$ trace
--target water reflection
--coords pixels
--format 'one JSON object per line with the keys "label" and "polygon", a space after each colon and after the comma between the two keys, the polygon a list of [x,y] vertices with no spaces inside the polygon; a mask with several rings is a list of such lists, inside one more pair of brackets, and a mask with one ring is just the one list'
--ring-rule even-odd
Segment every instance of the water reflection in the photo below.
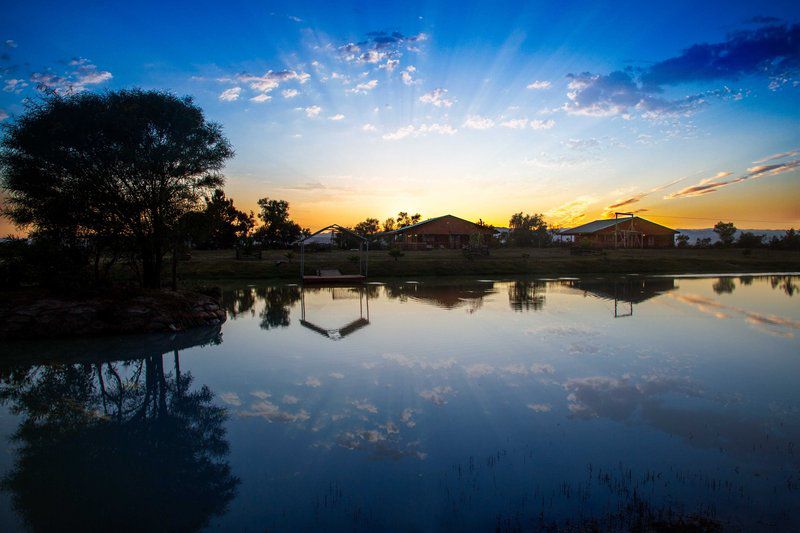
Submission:
{"label": "water reflection", "polygon": [[514,281],[508,285],[508,294],[509,304],[514,311],[537,311],[543,308],[545,301],[546,283],[542,281],[529,281]]}
{"label": "water reflection", "polygon": [[[301,293],[301,325],[332,340],[339,340],[370,324],[369,319],[369,294],[377,292],[369,287],[348,288],[346,287],[334,287],[326,289],[322,288],[310,289],[304,288]],[[307,292],[324,292],[329,292],[333,300],[351,300],[358,299],[359,318],[339,327],[325,328],[312,321],[307,319],[306,314],[305,296]]]}
{"label": "water reflection", "polygon": [[[224,514],[240,480],[233,476],[226,458],[230,450],[225,431],[226,411],[212,404],[214,395],[207,386],[193,387],[191,372],[181,372],[179,351],[162,356],[163,347],[182,348],[198,339],[191,336],[157,340],[151,343],[139,341],[139,355],[136,359],[123,350],[120,357],[99,357],[95,352],[79,362],[7,364],[0,368],[0,401],[22,419],[11,439],[17,450],[13,468],[3,477],[2,489],[10,493],[13,507],[31,531],[108,531],[128,529],[190,531],[205,527],[213,516]],[[210,337],[218,338],[218,330]]]}

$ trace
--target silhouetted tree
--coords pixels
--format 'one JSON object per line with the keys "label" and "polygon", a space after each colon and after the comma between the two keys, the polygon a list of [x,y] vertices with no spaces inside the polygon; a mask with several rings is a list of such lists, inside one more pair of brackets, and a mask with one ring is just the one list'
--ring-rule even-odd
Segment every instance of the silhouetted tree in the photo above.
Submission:
{"label": "silhouetted tree", "polygon": [[53,94],[28,104],[25,113],[8,126],[0,147],[0,164],[2,187],[8,196],[5,214],[21,227],[28,227],[61,243],[92,241],[97,246],[127,237],[142,268],[142,282],[145,287],[160,287],[162,260],[174,241],[181,237],[176,231],[178,222],[184,214],[194,209],[204,193],[223,184],[222,167],[233,152],[219,125],[206,121],[202,111],[189,97],[180,98],[170,93],[135,89],[98,94],[86,93],[64,96]]}
{"label": "silhouetted tree", "polygon": [[680,234],[676,236],[676,242],[678,247],[681,248],[685,248],[688,246],[689,240],[689,236],[684,234]]}
{"label": "silhouetted tree", "polygon": [[396,219],[396,224],[398,228],[406,227],[417,223],[421,221],[422,215],[418,213],[410,216],[407,212],[399,212]]}
{"label": "silhouetted tree", "polygon": [[530,246],[534,244],[540,247],[548,245],[552,241],[552,236],[548,230],[548,227],[541,214],[536,214],[530,215],[520,212],[513,215],[509,221],[510,235],[510,239],[515,246]]}
{"label": "silhouetted tree", "polygon": [[725,223],[721,221],[714,225],[714,232],[718,235],[720,243],[724,246],[730,246],[733,244],[737,229],[732,222]]}
{"label": "silhouetted tree", "polygon": [[223,190],[217,188],[211,196],[205,198],[205,205],[203,211],[194,211],[187,214],[184,219],[187,234],[193,245],[199,248],[215,249],[220,248],[231,248],[248,235],[255,223],[253,213],[248,214],[237,209],[234,205],[234,201],[226,196]]}
{"label": "silhouetted tree", "polygon": [[750,232],[741,232],[736,242],[736,246],[748,249],[753,248],[761,247],[763,245],[764,235],[757,235]]}
{"label": "silhouetted tree", "polygon": [[397,228],[396,227],[395,219],[390,217],[385,220],[383,224],[383,231],[385,232],[392,231]]}
{"label": "silhouetted tree", "polygon": [[380,231],[380,223],[378,219],[372,218],[367,218],[367,219],[355,225],[354,230],[359,235],[366,237],[376,234]]}
{"label": "silhouetted tree", "polygon": [[304,235],[303,228],[289,218],[289,203],[283,200],[275,200],[267,198],[262,198],[257,201],[260,210],[258,216],[264,224],[255,230],[255,237],[260,240],[265,247],[287,247]]}

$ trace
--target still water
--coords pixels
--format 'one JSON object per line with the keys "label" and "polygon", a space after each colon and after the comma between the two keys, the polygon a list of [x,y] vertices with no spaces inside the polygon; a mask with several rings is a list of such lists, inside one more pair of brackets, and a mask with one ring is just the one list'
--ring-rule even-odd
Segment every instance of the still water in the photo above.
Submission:
{"label": "still water", "polygon": [[697,515],[735,529],[798,529],[800,502],[800,277],[778,275],[708,278],[684,277],[373,282],[362,288],[303,288],[292,285],[227,287],[223,295],[229,318],[223,327],[184,334],[4,345],[0,376],[0,439],[3,443],[0,530],[22,529],[295,530],[512,530],[594,523],[624,530],[639,523]]}

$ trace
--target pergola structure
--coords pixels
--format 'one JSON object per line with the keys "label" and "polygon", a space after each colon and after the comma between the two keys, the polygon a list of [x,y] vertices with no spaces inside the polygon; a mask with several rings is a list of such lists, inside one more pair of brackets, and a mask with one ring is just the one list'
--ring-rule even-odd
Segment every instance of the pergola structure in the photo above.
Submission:
{"label": "pergola structure", "polygon": [[[624,248],[632,248],[637,247],[642,248],[644,245],[644,233],[635,229],[635,219],[636,217],[634,213],[623,213],[615,212],[614,237],[614,247],[617,248],[619,244]],[[619,229],[619,223],[620,217],[623,217],[623,220],[629,220],[630,223],[627,229]]]}
{"label": "pergola structure", "polygon": [[[306,282],[362,282],[366,279],[368,272],[369,240],[345,227],[336,224],[332,224],[318,230],[302,239],[297,241],[300,245],[300,270],[302,280]],[[331,231],[334,237],[337,232],[341,234],[346,234],[358,240],[359,244],[359,275],[343,275],[337,270],[330,269],[328,270],[320,269],[315,276],[305,276],[305,248],[306,242],[316,236],[327,231]]]}

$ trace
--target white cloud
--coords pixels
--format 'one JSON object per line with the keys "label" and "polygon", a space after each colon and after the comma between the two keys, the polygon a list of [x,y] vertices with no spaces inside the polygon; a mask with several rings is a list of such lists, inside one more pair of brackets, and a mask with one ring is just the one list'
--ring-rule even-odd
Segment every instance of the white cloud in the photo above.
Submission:
{"label": "white cloud", "polygon": [[370,80],[370,81],[358,84],[353,88],[348,90],[347,92],[358,94],[365,94],[370,91],[374,89],[378,84],[378,80]]}
{"label": "white cloud", "polygon": [[495,124],[493,120],[487,117],[482,117],[478,115],[469,115],[463,125],[463,127],[470,129],[484,130],[492,128]]}
{"label": "white cloud", "polygon": [[241,87],[234,87],[224,90],[217,98],[222,101],[235,101],[239,99],[241,92]]}
{"label": "white cloud", "polygon": [[338,114],[328,117],[329,120],[334,121],[340,121],[344,119],[345,117],[345,115],[341,114]]}
{"label": "white cloud", "polygon": [[412,65],[409,65],[401,74],[401,79],[405,85],[413,85],[419,82],[413,78],[412,74],[416,72],[416,68]]}
{"label": "white cloud", "polygon": [[530,128],[537,130],[545,130],[553,128],[555,125],[555,121],[551,119],[546,120],[530,120]]}
{"label": "white cloud", "polygon": [[15,79],[11,79],[5,80],[5,86],[3,87],[3,91],[8,92],[20,93],[28,84],[24,80],[20,79]]}
{"label": "white cloud", "polygon": [[299,92],[295,89],[284,89],[281,94],[285,99],[289,99],[293,98],[299,94]]}
{"label": "white cloud", "polygon": [[449,90],[441,88],[437,88],[432,91],[426,93],[419,98],[419,101],[423,103],[428,103],[438,107],[451,107],[453,103],[453,100],[449,100],[446,96]]}
{"label": "white cloud", "polygon": [[536,403],[532,403],[527,405],[528,408],[535,412],[539,413],[550,412],[552,408],[551,405],[547,404]]}
{"label": "white cloud", "polygon": [[393,59],[389,59],[385,63],[380,65],[379,68],[382,69],[386,70],[388,72],[393,72],[395,69],[399,64],[399,60]]}
{"label": "white cloud", "polygon": [[14,40],[9,39],[5,41],[5,43],[6,47],[13,48],[17,48],[18,45],[17,44]]}
{"label": "white cloud", "polygon": [[541,90],[550,88],[551,84],[549,81],[545,81],[537,80],[527,85],[527,89],[534,90]]}
{"label": "white cloud", "polygon": [[432,123],[434,124],[423,124],[418,127],[411,125],[402,127],[393,132],[385,134],[381,137],[386,140],[400,140],[410,136],[418,137],[419,136],[423,136],[429,133],[434,133],[442,135],[454,135],[458,130],[449,125],[445,124]]}
{"label": "white cloud", "polygon": [[322,110],[323,109],[319,106],[313,105],[315,106],[310,106],[303,109],[306,114],[308,118],[314,118],[318,116]]}
{"label": "white cloud", "polygon": [[[293,70],[288,70],[276,71],[268,70],[264,75],[258,76],[244,73],[236,76],[235,80],[249,85],[250,88],[261,93],[268,93],[277,88],[282,83],[289,81],[296,81],[302,84],[308,81],[310,75],[304,72],[297,72]],[[228,78],[224,78],[219,81],[232,81]]]}
{"label": "white cloud", "polygon": [[362,130],[364,131],[371,132],[376,132],[377,130],[377,128],[373,125],[369,123],[367,123],[362,126]]}
{"label": "white cloud", "polygon": [[500,124],[503,127],[513,129],[521,129],[526,128],[529,122],[527,118],[522,118],[520,119],[512,119],[505,121]]}
{"label": "white cloud", "polygon": [[0,122],[1,122],[9,118],[9,114],[5,111],[1,109],[0,110]]}
{"label": "white cloud", "polygon": [[97,85],[107,81],[113,78],[112,74],[108,71],[98,70],[97,66],[91,63],[88,59],[82,58],[77,58],[72,60],[67,64],[74,68],[63,76],[55,74],[51,71],[41,72],[34,72],[28,80],[37,86],[53,90],[59,94],[73,94],[81,92],[88,89],[90,85]]}
{"label": "white cloud", "polygon": [[546,120],[531,119],[525,118],[520,118],[516,119],[510,119],[500,123],[500,126],[511,129],[524,129],[529,127],[535,130],[545,130],[553,128],[556,124],[554,120],[550,119]]}
{"label": "white cloud", "polygon": [[263,103],[268,101],[272,99],[272,97],[265,93],[263,93],[258,95],[251,98],[249,100],[257,103]]}

